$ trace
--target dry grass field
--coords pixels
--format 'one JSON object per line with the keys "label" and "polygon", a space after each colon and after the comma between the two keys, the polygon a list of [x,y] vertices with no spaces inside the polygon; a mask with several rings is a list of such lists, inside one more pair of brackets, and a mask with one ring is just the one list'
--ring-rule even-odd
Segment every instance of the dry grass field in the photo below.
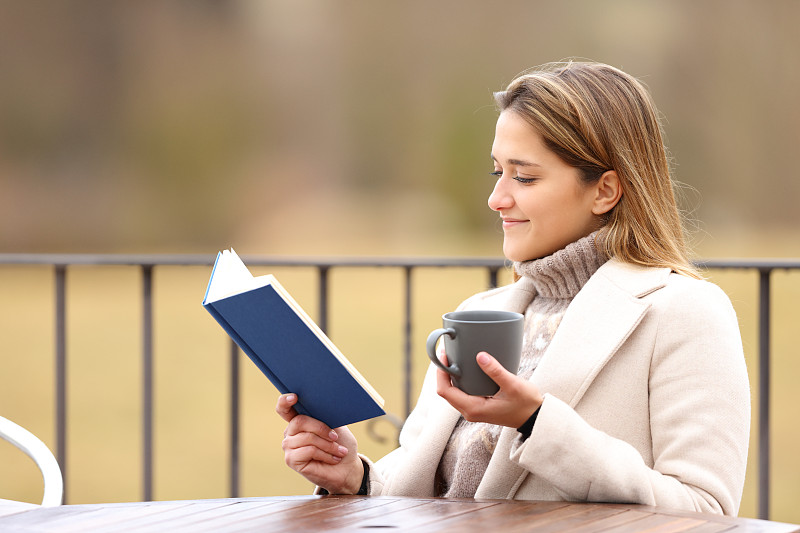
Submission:
{"label": "dry grass field", "polygon": [[[137,267],[71,267],[67,275],[67,371],[68,387],[67,490],[69,503],[124,501],[141,499],[141,278]],[[154,353],[155,367],[154,498],[161,500],[228,496],[228,338],[200,305],[210,269],[198,267],[157,267],[154,274]],[[0,413],[32,430],[54,449],[54,275],[50,267],[2,266],[0,272]],[[403,320],[403,273],[400,269],[334,269],[331,274],[330,337],[385,397],[388,411],[402,416]],[[772,438],[772,519],[800,523],[800,511],[795,503],[800,492],[800,430],[794,413],[800,397],[795,383],[800,377],[796,302],[800,299],[800,272],[776,272],[773,277]],[[280,446],[283,424],[272,409],[278,393],[243,355],[242,374],[241,496],[258,496],[309,493],[311,486],[284,466]],[[441,314],[452,309],[465,297],[485,287],[488,278],[483,270],[430,268],[415,271],[413,299],[413,369],[415,392],[428,365],[423,346],[428,331],[437,326]],[[739,315],[755,401],[757,390],[757,273],[744,271],[714,271],[707,274],[730,295]],[[0,498],[36,501],[41,497],[41,479],[33,462],[4,442],[0,443]],[[312,316],[317,316],[316,277],[312,269],[279,269],[273,271]],[[376,429],[390,439],[384,444],[368,438],[365,423],[354,426],[362,451],[376,458],[392,449],[393,429],[387,422],[377,422]],[[756,516],[756,439],[751,440],[751,457],[741,516]]]}

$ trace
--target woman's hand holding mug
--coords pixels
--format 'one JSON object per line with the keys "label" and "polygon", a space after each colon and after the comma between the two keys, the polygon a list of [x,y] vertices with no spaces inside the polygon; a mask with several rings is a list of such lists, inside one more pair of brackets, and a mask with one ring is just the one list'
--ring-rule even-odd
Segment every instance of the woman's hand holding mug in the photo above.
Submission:
{"label": "woman's hand holding mug", "polygon": [[442,370],[437,370],[437,393],[452,405],[469,422],[483,422],[516,428],[522,425],[543,403],[543,395],[535,384],[518,376],[504,368],[496,359],[486,352],[481,352],[476,356],[476,361],[481,370],[498,385],[499,391],[492,396],[484,396],[468,395],[451,383],[450,375]]}
{"label": "woman's hand holding mug", "polygon": [[[543,402],[542,394],[534,384],[516,375],[521,357],[524,319],[522,314],[507,311],[487,310],[467,310],[443,314],[443,327],[432,331],[427,340],[427,351],[430,359],[438,367],[437,393],[446,400],[470,422],[484,422],[511,427],[520,427]],[[436,346],[440,338],[444,339],[444,363],[437,357]]]}

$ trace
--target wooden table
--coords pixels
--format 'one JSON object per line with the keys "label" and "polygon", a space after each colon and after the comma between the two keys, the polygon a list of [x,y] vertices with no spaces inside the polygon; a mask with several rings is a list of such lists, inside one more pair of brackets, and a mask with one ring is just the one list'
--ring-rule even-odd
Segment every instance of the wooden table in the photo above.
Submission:
{"label": "wooden table", "polygon": [[400,531],[508,533],[521,531],[622,532],[762,532],[767,533],[800,532],[800,525],[669,510],[635,505],[493,500],[459,500],[348,496],[290,496],[280,497],[73,505],[50,508],[22,506],[14,512],[10,507],[0,508],[6,515],[0,517],[0,532],[121,532],[125,531],[202,532],[268,532],[387,530]]}

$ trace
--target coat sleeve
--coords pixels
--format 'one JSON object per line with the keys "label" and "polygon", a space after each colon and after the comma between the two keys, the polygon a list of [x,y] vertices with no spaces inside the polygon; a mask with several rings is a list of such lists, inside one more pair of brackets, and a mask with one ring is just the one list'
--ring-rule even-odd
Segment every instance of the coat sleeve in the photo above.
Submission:
{"label": "coat sleeve", "polygon": [[592,427],[572,408],[557,398],[547,394],[530,437],[513,448],[511,460],[550,483],[563,498],[570,500],[639,503],[696,511],[737,515],[744,482],[750,426],[750,391],[738,325],[732,306],[726,295],[714,284],[684,278],[668,288],[653,308],[658,324],[652,354],[640,354],[650,357],[649,402],[653,465],[648,465],[634,446]]}

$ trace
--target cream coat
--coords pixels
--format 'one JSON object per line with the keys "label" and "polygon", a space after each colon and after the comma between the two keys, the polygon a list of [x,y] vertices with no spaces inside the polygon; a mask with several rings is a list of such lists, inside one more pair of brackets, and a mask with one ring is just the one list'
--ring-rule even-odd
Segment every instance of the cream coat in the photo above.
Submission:
{"label": "cream coat", "polygon": [[[727,296],[716,285],[671,273],[668,269],[640,268],[612,260],[601,267],[573,300],[531,380],[546,394],[531,436],[523,442],[515,428],[504,428],[475,497],[637,503],[679,509],[737,515],[742,492],[749,440],[750,392],[737,319]],[[430,366],[417,404],[400,434],[400,447],[370,467],[370,494],[430,497],[434,492],[434,476],[448,440],[460,414],[435,393],[435,367]],[[460,308],[524,311],[535,294],[530,281],[524,278],[514,284],[477,295],[466,301]]]}

